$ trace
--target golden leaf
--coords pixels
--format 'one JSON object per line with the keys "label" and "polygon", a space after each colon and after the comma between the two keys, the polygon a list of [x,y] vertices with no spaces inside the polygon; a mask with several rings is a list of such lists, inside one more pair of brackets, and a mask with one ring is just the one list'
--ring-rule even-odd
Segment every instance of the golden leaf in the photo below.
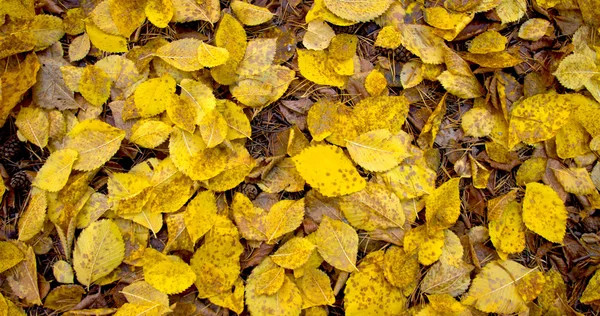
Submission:
{"label": "golden leaf", "polygon": [[472,40],[471,44],[468,49],[470,53],[477,54],[483,54],[495,52],[499,52],[504,51],[507,43],[508,39],[498,32],[494,30],[489,30],[477,36]]}
{"label": "golden leaf", "polygon": [[466,135],[470,136],[479,137],[483,137],[487,136],[492,132],[493,128],[493,120],[492,115],[487,109],[483,108],[473,108],[463,114],[461,121],[461,126]]}
{"label": "golden leaf", "polygon": [[236,16],[244,25],[253,26],[261,24],[270,21],[274,15],[266,8],[260,7],[252,4],[241,1],[233,1],[230,5],[233,12]]}
{"label": "golden leaf", "polygon": [[266,235],[268,244],[274,243],[277,239],[285,234],[294,230],[299,227],[304,217],[304,199],[298,200],[282,200],[274,204],[269,211],[265,219]]}
{"label": "golden leaf", "polygon": [[67,262],[63,260],[57,260],[52,266],[54,278],[60,283],[73,283],[74,281],[74,273],[72,268],[70,264]]}
{"label": "golden leaf", "polygon": [[196,279],[196,275],[190,266],[183,261],[180,257],[174,256],[169,256],[162,254],[151,248],[146,248],[143,260],[144,278],[147,283],[159,291],[166,294],[174,294],[181,293],[193,284]]}
{"label": "golden leaf", "polygon": [[127,43],[127,39],[120,35],[115,35],[106,33],[97,26],[90,20],[86,18],[85,29],[86,27],[86,32],[89,36],[91,43],[97,48],[103,51],[111,53],[115,53],[126,52],[128,51]]}
{"label": "golden leaf", "polygon": [[37,73],[41,66],[39,61],[34,53],[30,53],[26,57],[24,61],[16,58],[4,62],[0,62],[0,66],[5,69],[0,77],[1,88],[0,107],[0,125],[4,125],[6,119],[14,107],[21,101],[22,97],[36,82]]}
{"label": "golden leaf", "polygon": [[154,288],[151,285],[144,281],[137,281],[125,287],[120,291],[126,298],[129,303],[139,305],[150,305],[151,308],[145,312],[149,313],[153,310],[160,315],[171,311],[169,304],[168,296]]}
{"label": "golden leaf", "polygon": [[[278,316],[294,316],[300,314],[302,305],[302,298],[299,290],[295,284],[288,277],[284,275],[282,284],[276,292],[270,295],[259,293],[259,285],[258,281],[261,275],[267,271],[271,270],[271,266],[266,264],[261,264],[254,269],[248,278],[246,288],[246,304],[251,315]],[[268,261],[266,259],[263,263]]]}
{"label": "golden leaf", "polygon": [[325,7],[341,18],[357,22],[365,22],[379,16],[385,12],[394,0],[378,0],[365,2],[365,1],[334,0],[324,0]]}
{"label": "golden leaf", "polygon": [[132,128],[132,132],[129,138],[130,142],[134,143],[142,147],[149,148],[154,148],[165,142],[168,138],[172,130],[170,126],[162,121],[155,120],[149,119],[144,120],[140,120],[135,123]]}
{"label": "golden leaf", "polygon": [[379,175],[383,182],[401,199],[410,199],[422,196],[431,193],[435,188],[435,182],[436,174],[433,170],[426,166],[421,165],[407,164],[403,164]]}
{"label": "golden leaf", "polygon": [[354,161],[367,170],[378,172],[386,171],[393,168],[410,155],[408,147],[410,147],[411,137],[403,131],[393,136],[387,129],[379,129],[363,134],[352,140],[347,140],[347,148],[350,155]]}
{"label": "golden leaf", "polygon": [[141,117],[149,117],[157,115],[165,111],[172,101],[176,85],[175,79],[166,73],[163,77],[150,79],[140,84],[136,89],[134,93],[134,97],[135,105]]}
{"label": "golden leaf", "polygon": [[402,24],[399,28],[401,36],[402,45],[411,52],[416,55],[419,56],[424,63],[433,64],[439,64],[444,62],[444,49],[445,47],[444,40],[433,32],[433,28],[425,25],[411,24]]}
{"label": "golden leaf", "polygon": [[404,227],[405,217],[402,205],[399,198],[384,186],[376,183],[368,183],[364,190],[350,194],[341,198],[339,207],[350,224],[358,229],[363,229],[369,231],[377,229],[382,229]]}
{"label": "golden leaf", "polygon": [[553,74],[564,87],[576,90],[583,88],[591,79],[594,76],[598,73],[597,67],[593,59],[587,55],[579,53],[574,53],[564,58],[560,63],[558,69]]}
{"label": "golden leaf", "polygon": [[470,274],[474,267],[463,262],[461,262],[457,267],[446,262],[438,261],[428,270],[421,283],[420,288],[424,293],[431,294],[448,294],[453,296],[457,296],[465,292],[469,287],[471,281]]}
{"label": "golden leaf", "polygon": [[[337,147],[329,145],[320,145],[306,148],[299,154],[292,158],[300,175],[314,188],[325,196],[338,196],[360,191],[365,187],[366,181],[360,176],[351,162],[343,153],[341,149]],[[316,164],[317,160],[320,163]]]}
{"label": "golden leaf", "polygon": [[238,192],[236,192],[233,199],[231,209],[232,207],[233,217],[242,237],[248,240],[266,240],[266,211],[260,208],[254,206],[248,197]]}
{"label": "golden leaf", "polygon": [[319,51],[305,50],[297,49],[299,70],[302,76],[311,81],[318,84],[329,85],[338,87],[342,87],[346,84],[347,76],[340,75],[333,70],[328,61],[328,53],[325,51]]}
{"label": "golden leaf", "polygon": [[215,197],[213,192],[209,191],[203,191],[198,193],[194,199],[188,204],[184,213],[184,219],[188,232],[193,243],[194,243],[206,234],[213,226],[215,222],[217,213],[217,206]]}
{"label": "golden leaf", "polygon": [[147,16],[149,21],[154,25],[160,28],[166,28],[173,17],[174,11],[173,2],[170,0],[148,0],[144,8],[145,15]]}
{"label": "golden leaf", "polygon": [[545,273],[545,284],[544,288],[537,298],[542,311],[546,315],[565,315],[571,312],[571,307],[568,306],[568,300],[566,294],[566,286],[560,273],[553,268]]}
{"label": "golden leaf", "polygon": [[457,221],[460,214],[460,208],[461,204],[459,190],[460,178],[452,178],[433,191],[427,198],[426,203],[426,216],[427,230],[432,233],[436,231],[451,227]]}
{"label": "golden leaf", "polygon": [[215,223],[210,231],[206,234],[204,243],[194,254],[190,262],[190,264],[197,277],[195,284],[198,291],[198,296],[202,298],[208,297],[231,291],[232,287],[238,278],[241,269],[239,258],[244,249],[239,240],[238,230],[228,218],[221,216],[215,216]]}
{"label": "golden leaf", "polygon": [[591,151],[590,145],[591,137],[584,127],[580,124],[578,120],[574,119],[574,115],[571,115],[569,121],[563,125],[556,135],[556,151],[559,157],[564,159],[573,158],[587,154]]}
{"label": "golden leaf", "polygon": [[416,253],[406,253],[402,247],[393,246],[389,248],[385,253],[383,265],[384,273],[386,280],[391,284],[399,288],[404,288],[418,281],[420,275],[418,259]]}
{"label": "golden leaf", "polygon": [[244,281],[240,278],[238,278],[233,287],[233,291],[229,293],[222,293],[208,298],[211,303],[230,309],[238,314],[242,314],[244,307],[244,291],[245,293]]}
{"label": "golden leaf", "polygon": [[32,183],[35,186],[50,192],[56,192],[62,189],[67,182],[73,165],[78,156],[77,150],[69,149],[62,149],[51,154],[37,174]]}
{"label": "golden leaf", "polygon": [[93,105],[100,106],[106,102],[110,96],[110,89],[113,83],[111,79],[105,71],[95,65],[88,65],[84,69],[78,84],[79,91],[85,99]]}
{"label": "golden leaf", "polygon": [[477,79],[474,75],[457,75],[448,70],[444,71],[436,78],[448,92],[458,97],[467,99],[476,98],[480,97],[484,95],[484,90]]}
{"label": "golden leaf", "polygon": [[378,34],[374,45],[385,48],[394,49],[398,47],[402,44],[402,35],[395,26],[388,25],[383,27]]}
{"label": "golden leaf", "polygon": [[423,79],[422,63],[417,60],[411,60],[406,63],[402,66],[402,70],[400,74],[400,79],[402,86],[406,89],[414,87],[421,83]]}
{"label": "golden leaf", "polygon": [[205,186],[208,189],[221,192],[229,190],[237,186],[244,181],[244,180],[250,173],[256,165],[256,161],[251,156],[244,144],[240,142],[232,143],[232,147],[226,158],[227,162],[223,171],[217,175],[203,182]]}
{"label": "golden leaf", "polygon": [[585,304],[589,304],[600,300],[600,272],[597,270],[589,281],[584,291],[581,296],[580,301]]}
{"label": "golden leaf", "polygon": [[516,179],[517,185],[523,186],[531,182],[536,182],[541,181],[546,170],[547,159],[542,157],[532,157],[522,163],[517,172]]}
{"label": "golden leaf", "polygon": [[347,282],[344,292],[344,304],[346,315],[352,316],[365,315],[383,315],[387,316],[403,314],[406,300],[400,289],[394,286],[387,281],[384,275],[384,251],[376,251],[368,254],[361,262],[358,271],[351,274]]}
{"label": "golden leaf", "polygon": [[562,243],[566,231],[567,211],[563,202],[555,191],[550,187],[540,183],[531,182],[526,185],[526,189],[525,196],[523,200],[523,220],[526,226],[534,232],[552,242]]}
{"label": "golden leaf", "polygon": [[305,19],[307,24],[311,22],[318,19],[322,19],[326,21],[335,25],[343,26],[347,26],[355,24],[356,22],[344,19],[332,13],[325,5],[324,0],[315,0],[311,8],[307,13]]}
{"label": "golden leaf", "polygon": [[461,55],[465,60],[478,64],[483,67],[492,68],[502,68],[513,67],[523,62],[523,61],[520,57],[516,56],[512,53],[505,51],[495,52],[484,54],[479,54],[465,53]]}
{"label": "golden leaf", "polygon": [[228,125],[224,118],[219,111],[215,109],[206,113],[202,118],[199,123],[199,131],[204,142],[207,148],[213,148],[222,143],[226,139],[228,130]]}
{"label": "golden leaf", "polygon": [[[522,210],[522,205],[515,200],[513,200],[504,205],[498,205],[493,211],[500,214],[495,219],[490,218],[489,225],[489,232],[492,242],[498,251],[506,254],[515,253],[519,253],[525,249],[525,234],[526,228],[523,221]],[[502,256],[506,259],[506,255]]]}
{"label": "golden leaf", "polygon": [[421,225],[408,231],[404,237],[404,248],[406,252],[412,252],[413,250],[418,249],[418,258],[420,263],[424,265],[430,265],[437,261],[442,254],[442,250],[444,245],[444,231],[442,230],[433,231],[429,232],[425,225]]}
{"label": "golden leaf", "polygon": [[89,286],[98,279],[107,275],[118,266],[123,260],[125,251],[123,239],[118,227],[112,220],[104,219],[91,224],[81,232],[77,240],[73,256],[73,266],[79,282],[84,285]]}
{"label": "golden leaf", "polygon": [[308,23],[307,30],[303,38],[303,44],[307,49],[316,50],[321,50],[326,49],[329,45],[333,37],[336,35],[332,28],[322,20],[314,20]]}
{"label": "golden leaf", "polygon": [[369,95],[374,96],[378,96],[383,94],[387,94],[387,81],[384,75],[380,71],[376,70],[372,70],[365,79],[365,88],[369,94]]}
{"label": "golden leaf", "polygon": [[55,310],[57,312],[62,312],[67,311],[71,309],[77,305],[82,300],[82,296],[87,292],[79,285],[61,285],[56,287],[46,296],[44,304],[44,308]]}
{"label": "golden leaf", "polygon": [[198,56],[198,51],[201,41],[193,38],[186,38],[184,39],[176,40],[160,47],[156,51],[155,56],[159,57],[168,64],[180,70],[187,71],[195,71],[204,67],[199,61]]}
{"label": "golden leaf", "polygon": [[501,0],[496,8],[495,7],[496,12],[503,24],[511,22],[515,22],[525,15],[527,7],[527,2],[524,0]]}
{"label": "golden leaf", "polygon": [[484,312],[509,314],[527,310],[526,303],[517,290],[517,282],[521,280],[529,274],[538,270],[536,269],[529,269],[513,261],[507,260],[499,260],[490,262],[479,272],[473,281],[468,293],[463,297],[462,302],[465,305],[471,305]]}
{"label": "golden leaf", "polygon": [[108,195],[109,201],[115,201],[131,199],[143,193],[146,189],[151,187],[151,183],[147,176],[131,172],[129,173],[115,173],[109,174],[107,186],[109,194]]}
{"label": "golden leaf", "polygon": [[341,221],[331,219],[325,215],[315,234],[315,243],[320,254],[326,262],[340,270],[350,272],[357,271],[356,262],[358,247],[358,236],[355,230],[351,226]]}
{"label": "golden leaf", "polygon": [[91,47],[91,44],[89,36],[86,32],[84,34],[77,37],[72,41],[68,51],[69,59],[72,62],[80,60],[84,58],[88,53]]}
{"label": "golden leaf", "polygon": [[129,0],[107,0],[111,17],[119,32],[119,34],[127,38],[144,23],[146,16],[144,9],[145,1],[141,1],[137,0],[133,1]]}
{"label": "golden leaf", "polygon": [[303,309],[316,306],[325,305],[331,305],[335,303],[335,296],[330,284],[331,282],[329,276],[319,269],[307,269],[302,277],[296,279],[296,284],[302,297],[302,307]]}
{"label": "golden leaf", "polygon": [[521,101],[514,105],[510,115],[509,136],[509,141],[508,148],[511,149],[520,141],[531,144],[554,137],[560,128],[567,122],[572,110],[572,104],[577,104],[586,98],[577,95],[561,94],[538,94]]}
{"label": "golden leaf", "polygon": [[527,40],[532,41],[536,41],[540,39],[545,35],[550,24],[548,20],[537,18],[533,18],[524,22],[519,28],[518,37]]}
{"label": "golden leaf", "polygon": [[119,148],[121,142],[125,136],[125,132],[99,120],[86,120],[75,125],[67,135],[65,149],[69,148],[76,150],[79,154],[77,161],[73,164],[73,169],[87,171],[95,169],[101,166],[113,156]]}
{"label": "golden leaf", "polygon": [[242,107],[233,102],[229,100],[219,100],[219,104],[224,106],[219,108],[219,109],[228,126],[227,133],[227,139],[232,140],[242,138],[251,138],[252,129],[251,128],[250,121],[244,112]]}
{"label": "golden leaf", "polygon": [[286,269],[294,269],[298,268],[306,263],[316,247],[315,245],[305,238],[295,237],[289,240],[278,249],[274,254],[270,256],[274,263]]}
{"label": "golden leaf", "polygon": [[585,168],[571,168],[567,169],[552,169],[553,172],[558,181],[567,192],[579,195],[587,195],[592,194],[597,191],[595,186],[588,172]]}
{"label": "golden leaf", "polygon": [[39,107],[25,107],[20,110],[16,120],[15,125],[19,128],[19,132],[30,142],[41,148],[46,147],[48,143],[50,122],[49,122],[48,113]]}
{"label": "golden leaf", "polygon": [[186,22],[200,20],[206,21],[211,23],[216,23],[220,17],[220,4],[219,0],[208,0],[201,2],[190,0],[172,0],[172,4],[174,11],[173,16],[171,21],[176,23],[181,22]]}
{"label": "golden leaf", "polygon": [[0,272],[3,272],[13,267],[19,263],[24,260],[25,257],[22,251],[14,244],[10,242],[6,241],[0,241]]}
{"label": "golden leaf", "polygon": [[229,58],[225,64],[215,67],[211,69],[211,75],[215,81],[223,85],[231,85],[237,81],[237,75],[236,71],[246,52],[247,42],[247,38],[245,30],[238,20],[229,14],[224,14],[222,18],[215,34],[215,43],[217,47],[225,48],[229,53]]}
{"label": "golden leaf", "polygon": [[417,142],[421,148],[433,147],[434,142],[441,127],[442,120],[446,113],[446,100],[447,94],[444,94],[440,101],[436,107],[427,120],[417,140]]}
{"label": "golden leaf", "polygon": [[229,58],[229,52],[225,48],[217,47],[201,42],[198,47],[198,59],[201,65],[211,68],[217,66],[224,64]]}

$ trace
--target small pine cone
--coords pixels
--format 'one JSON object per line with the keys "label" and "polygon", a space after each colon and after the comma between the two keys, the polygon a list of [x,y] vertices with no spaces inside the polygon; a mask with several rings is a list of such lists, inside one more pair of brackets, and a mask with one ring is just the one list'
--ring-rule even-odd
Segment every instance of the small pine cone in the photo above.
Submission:
{"label": "small pine cone", "polygon": [[21,149],[21,143],[16,136],[11,136],[4,144],[0,145],[0,158],[5,158],[3,159],[9,160],[16,156],[20,153]]}
{"label": "small pine cone", "polygon": [[259,193],[259,189],[258,188],[255,184],[245,183],[241,185],[241,192],[245,195],[251,200],[253,200],[257,197]]}
{"label": "small pine cone", "polygon": [[10,186],[14,189],[21,189],[26,188],[30,185],[30,181],[25,171],[20,171],[16,173],[15,173],[10,180]]}
{"label": "small pine cone", "polygon": [[400,46],[395,49],[394,50],[394,59],[397,61],[402,62],[406,62],[410,60],[412,58],[416,56],[413,54],[407,49],[403,46]]}
{"label": "small pine cone", "polygon": [[360,29],[361,25],[361,23],[357,23],[349,26],[341,26],[333,24],[331,24],[332,29],[333,29],[336,34],[344,33],[349,34],[354,34]]}

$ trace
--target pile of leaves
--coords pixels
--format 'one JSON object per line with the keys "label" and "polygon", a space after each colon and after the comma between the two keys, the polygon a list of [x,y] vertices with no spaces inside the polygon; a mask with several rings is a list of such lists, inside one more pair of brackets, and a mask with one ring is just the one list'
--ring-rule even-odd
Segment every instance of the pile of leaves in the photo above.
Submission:
{"label": "pile of leaves", "polygon": [[1,0],[0,5],[0,112],[2,168],[0,226],[0,316],[33,314],[100,315],[448,315],[518,314],[523,315],[598,315],[600,309],[600,165],[597,160],[600,149],[600,7],[592,0],[385,0],[363,1],[333,0],[230,1],[206,0]]}

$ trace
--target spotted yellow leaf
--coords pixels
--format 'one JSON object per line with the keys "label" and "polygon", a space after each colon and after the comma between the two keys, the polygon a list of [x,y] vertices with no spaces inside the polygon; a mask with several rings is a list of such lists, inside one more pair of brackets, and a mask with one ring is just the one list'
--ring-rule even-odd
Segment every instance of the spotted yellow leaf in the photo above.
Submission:
{"label": "spotted yellow leaf", "polygon": [[134,99],[135,105],[140,116],[145,118],[159,114],[166,110],[172,101],[176,83],[174,78],[166,73],[163,77],[150,79],[140,84],[136,89],[134,93]]}
{"label": "spotted yellow leaf", "polygon": [[261,24],[267,22],[271,20],[274,15],[266,8],[255,5],[242,1],[233,1],[230,5],[233,12],[236,16],[244,25],[253,26]]}
{"label": "spotted yellow leaf", "polygon": [[317,247],[307,239],[299,237],[294,237],[281,246],[274,254],[270,256],[274,263],[282,267],[288,269],[295,269],[305,264],[315,249]]}
{"label": "spotted yellow leaf", "polygon": [[196,279],[196,275],[190,266],[183,261],[180,257],[174,256],[167,256],[151,248],[147,248],[144,253],[143,268],[145,281],[150,285],[161,292],[167,294],[172,294],[181,293],[193,284]]}
{"label": "spotted yellow leaf", "polygon": [[338,269],[349,272],[357,271],[356,262],[358,248],[358,236],[355,230],[350,226],[342,221],[331,219],[325,215],[315,234],[315,243],[320,254],[323,258],[327,262]]}
{"label": "spotted yellow leaf", "polygon": [[65,143],[65,148],[75,149],[79,154],[78,158],[73,165],[73,169],[87,171],[95,169],[101,166],[111,158],[117,151],[120,147],[121,142],[125,137],[125,131],[121,130],[99,120],[85,120],[75,125],[67,135]]}
{"label": "spotted yellow leaf", "polygon": [[359,22],[364,22],[375,18],[384,13],[388,8],[392,4],[393,0],[358,1],[338,0],[324,0],[324,3],[327,8],[336,15],[344,19]]}
{"label": "spotted yellow leaf", "polygon": [[57,192],[67,183],[73,164],[78,156],[77,151],[72,149],[63,149],[52,153],[37,174],[32,184],[44,190],[51,192]]}
{"label": "spotted yellow leaf", "polygon": [[552,242],[562,243],[566,232],[567,212],[565,205],[556,192],[549,186],[542,184],[531,182],[526,185],[525,196],[523,200],[523,220],[526,226],[534,232]]}

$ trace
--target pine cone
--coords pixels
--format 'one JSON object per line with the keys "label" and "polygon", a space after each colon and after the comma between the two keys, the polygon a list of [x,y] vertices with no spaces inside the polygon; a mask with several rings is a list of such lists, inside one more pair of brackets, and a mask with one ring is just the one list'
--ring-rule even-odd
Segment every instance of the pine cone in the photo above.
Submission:
{"label": "pine cone", "polygon": [[20,153],[21,149],[21,143],[16,136],[11,136],[4,144],[0,145],[0,158],[4,159],[9,160],[15,157]]}
{"label": "pine cone", "polygon": [[20,171],[16,173],[15,173],[10,180],[10,186],[14,189],[22,189],[27,188],[30,184],[29,178],[28,177],[25,171]]}
{"label": "pine cone", "polygon": [[394,49],[390,49],[381,47],[375,47],[375,52],[379,55],[381,55],[402,63],[409,61],[412,58],[416,56],[413,54],[403,46],[402,45]]}
{"label": "pine cone", "polygon": [[361,23],[357,23],[349,26],[341,26],[333,24],[331,24],[331,26],[335,33],[338,34],[344,33],[349,34],[354,34],[359,30],[362,25]]}

